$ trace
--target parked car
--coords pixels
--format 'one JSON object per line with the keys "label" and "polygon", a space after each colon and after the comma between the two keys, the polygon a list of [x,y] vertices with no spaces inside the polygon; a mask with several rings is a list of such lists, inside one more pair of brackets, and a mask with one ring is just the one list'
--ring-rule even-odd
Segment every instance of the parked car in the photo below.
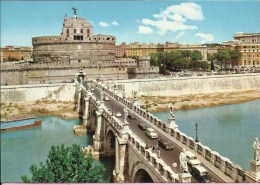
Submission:
{"label": "parked car", "polygon": [[91,91],[94,91],[94,88],[91,88]]}
{"label": "parked car", "polygon": [[106,95],[104,99],[106,100],[104,101],[109,101],[109,97],[107,96]]}
{"label": "parked car", "polygon": [[208,173],[208,172],[204,167],[200,165],[197,165],[192,168],[192,172],[191,172],[194,177],[200,182],[202,182],[207,183],[212,181],[212,179]]}
{"label": "parked car", "polygon": [[133,120],[137,118],[132,114],[128,114],[128,118]]}
{"label": "parked car", "polygon": [[171,141],[168,140],[164,138],[159,138],[158,141],[158,145],[167,150],[170,150],[174,148],[171,142]]}
{"label": "parked car", "polygon": [[185,152],[187,159],[187,164],[191,167],[195,167],[196,165],[200,165],[201,163],[193,153],[189,151],[187,151]]}
{"label": "parked car", "polygon": [[149,126],[145,123],[139,123],[138,126],[140,128],[143,130],[146,130],[148,127]]}
{"label": "parked car", "polygon": [[120,112],[118,112],[114,115],[117,117],[121,117],[122,116]]}
{"label": "parked car", "polygon": [[146,135],[151,138],[153,139],[157,139],[158,137],[158,136],[154,129],[152,128],[147,128],[147,130]]}

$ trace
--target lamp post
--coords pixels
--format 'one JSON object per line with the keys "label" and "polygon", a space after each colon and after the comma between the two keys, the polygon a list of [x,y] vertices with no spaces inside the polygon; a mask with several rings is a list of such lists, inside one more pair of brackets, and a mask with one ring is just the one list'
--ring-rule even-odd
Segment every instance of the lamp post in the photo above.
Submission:
{"label": "lamp post", "polygon": [[196,143],[199,142],[198,137],[197,130],[198,130],[197,126],[198,128],[198,123],[195,123],[195,125],[196,129],[195,127],[196,133],[196,137],[195,141]]}

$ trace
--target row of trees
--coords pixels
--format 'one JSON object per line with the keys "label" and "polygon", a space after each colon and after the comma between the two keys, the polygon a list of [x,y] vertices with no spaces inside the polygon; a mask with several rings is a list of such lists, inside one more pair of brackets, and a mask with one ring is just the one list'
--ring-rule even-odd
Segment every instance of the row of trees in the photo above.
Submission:
{"label": "row of trees", "polygon": [[207,70],[208,68],[208,64],[206,61],[202,61],[201,62],[202,58],[201,52],[196,50],[192,51],[188,50],[177,50],[179,51],[170,52],[166,52],[156,53],[150,54],[151,60],[151,65],[158,66],[159,66],[160,70],[160,74],[165,72],[165,70],[174,71],[179,71],[185,69],[199,70],[197,69]]}
{"label": "row of trees", "polygon": [[222,70],[223,68],[225,69],[227,68],[227,64],[231,64],[232,65],[232,69],[235,65],[238,65],[238,62],[242,55],[241,54],[238,50],[222,49],[224,50],[218,50],[217,53],[212,54],[208,56],[208,60],[211,61],[212,64],[214,60],[219,65]]}
{"label": "row of trees", "polygon": [[85,157],[79,145],[74,144],[70,147],[65,147],[64,145],[58,146],[52,146],[47,159],[46,164],[40,163],[40,166],[38,167],[34,164],[30,167],[30,171],[32,175],[31,179],[25,175],[21,177],[24,183],[30,183],[63,183],[84,183],[89,182],[94,183],[109,182],[108,180],[104,182],[104,174],[105,170],[104,166],[99,164],[95,164],[91,155],[89,154]]}
{"label": "row of trees", "polygon": [[[204,61],[200,61],[203,59],[202,58],[201,52],[196,50],[192,51],[188,50],[180,50],[172,52],[168,52],[154,53],[150,54],[151,60],[151,65],[158,66],[160,69],[160,73],[164,73],[166,71],[164,70],[174,71],[178,71],[186,69],[193,70],[208,70],[209,66],[208,62]],[[238,65],[238,62],[241,57],[241,53],[237,50],[224,49],[222,50],[218,50],[216,53],[208,55],[208,59],[211,63],[210,68],[210,70],[214,70],[214,64],[215,64],[219,65],[221,69],[227,69],[228,64],[232,65],[232,69],[235,65]]]}

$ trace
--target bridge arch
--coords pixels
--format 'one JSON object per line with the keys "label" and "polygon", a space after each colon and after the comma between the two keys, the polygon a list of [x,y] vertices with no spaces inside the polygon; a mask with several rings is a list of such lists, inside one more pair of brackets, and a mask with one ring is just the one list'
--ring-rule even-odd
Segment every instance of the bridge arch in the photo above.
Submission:
{"label": "bridge arch", "polygon": [[153,171],[153,170],[149,168],[146,164],[140,161],[138,161],[133,165],[130,176],[131,177],[131,181],[132,183],[141,182],[161,182],[161,181]]}
{"label": "bridge arch", "polygon": [[115,155],[115,145],[116,135],[114,131],[114,130],[109,127],[108,128],[105,135],[105,153],[108,155]]}

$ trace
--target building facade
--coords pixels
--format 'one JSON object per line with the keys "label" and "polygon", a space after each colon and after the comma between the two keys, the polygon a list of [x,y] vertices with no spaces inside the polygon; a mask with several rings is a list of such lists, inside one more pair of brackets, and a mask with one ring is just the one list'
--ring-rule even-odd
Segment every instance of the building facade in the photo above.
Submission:
{"label": "building facade", "polygon": [[240,58],[238,62],[238,66],[251,67],[260,67],[260,33],[238,33],[234,34],[234,40],[232,41],[227,41],[223,43],[223,44],[231,49],[240,51],[242,57]]}
{"label": "building facade", "polygon": [[207,54],[208,50],[207,46],[200,45],[194,44],[181,44],[169,42],[165,42],[164,44],[159,44],[161,43],[156,44],[152,43],[148,44],[141,44],[137,42],[136,42],[125,45],[119,45],[115,47],[119,48],[124,49],[127,57],[132,57],[145,56],[149,55],[153,53],[166,52],[173,52],[179,50],[188,50],[192,51],[197,50],[201,52],[202,56],[202,60],[207,60]]}
{"label": "building facade", "polygon": [[32,59],[32,54],[33,52],[32,47],[16,46],[6,46],[2,48],[1,49],[1,62],[18,61],[22,60],[27,61],[31,61]]}

